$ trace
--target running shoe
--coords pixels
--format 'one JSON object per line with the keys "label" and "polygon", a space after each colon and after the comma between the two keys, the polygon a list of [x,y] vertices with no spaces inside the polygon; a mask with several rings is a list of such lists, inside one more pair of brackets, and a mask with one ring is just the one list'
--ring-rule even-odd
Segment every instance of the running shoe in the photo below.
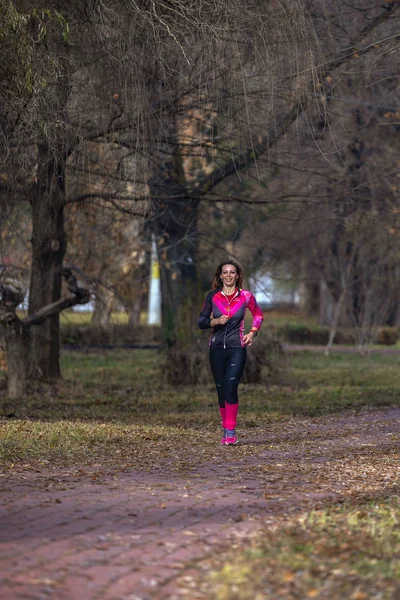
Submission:
{"label": "running shoe", "polygon": [[232,430],[226,429],[225,434],[225,445],[236,445],[238,442],[236,435],[236,431],[237,430],[233,429]]}
{"label": "running shoe", "polygon": [[220,443],[222,444],[220,445],[225,445],[226,443],[226,431],[227,431],[224,427],[223,432],[223,436]]}

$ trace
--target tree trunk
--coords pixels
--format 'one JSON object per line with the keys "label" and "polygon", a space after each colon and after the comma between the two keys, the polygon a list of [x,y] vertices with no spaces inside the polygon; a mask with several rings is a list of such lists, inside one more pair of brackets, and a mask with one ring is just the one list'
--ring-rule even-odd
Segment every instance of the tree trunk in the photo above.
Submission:
{"label": "tree trunk", "polygon": [[128,317],[128,323],[130,327],[135,328],[140,322],[140,316],[142,305],[143,295],[142,293],[138,293],[133,302],[129,303],[125,302],[124,306]]}
{"label": "tree trunk", "polygon": [[[196,329],[196,319],[201,306],[201,299],[198,294],[198,288],[196,264],[197,234],[197,214],[199,199],[191,197],[180,188],[181,194],[177,197],[177,185],[164,189],[165,199],[160,204],[160,211],[151,225],[156,236],[159,256],[162,303],[162,326],[164,342],[170,347],[178,343],[182,346],[192,343]],[[158,198],[160,198],[160,188],[156,185]]]}
{"label": "tree trunk", "polygon": [[[56,158],[46,144],[40,144],[38,150],[39,163],[36,188],[31,202],[32,208],[32,262],[29,301],[29,315],[37,312],[40,308],[57,301],[61,295],[61,268],[66,248],[63,213],[65,204],[63,161]],[[55,314],[33,329],[31,337],[31,350],[30,373],[32,377],[56,378],[60,376],[59,356],[60,352],[59,331],[59,314]]]}
{"label": "tree trunk", "polygon": [[348,290],[344,289],[335,307],[333,316],[332,321],[330,327],[329,338],[328,343],[325,349],[325,356],[328,356],[331,350],[337,330],[338,325],[340,318],[346,295],[347,291]]}
{"label": "tree trunk", "polygon": [[16,314],[16,308],[24,297],[25,291],[24,286],[16,279],[3,281],[0,286],[1,299],[0,308],[0,319],[1,331],[4,331],[6,342],[8,377],[8,397],[14,399],[23,396],[27,391],[30,351],[30,327],[38,327],[41,323],[64,310],[77,304],[84,304],[90,301],[90,290],[82,286],[70,268],[64,268],[60,270],[65,278],[70,295],[40,308],[37,312],[26,317],[21,321]]}
{"label": "tree trunk", "polygon": [[318,271],[314,264],[306,259],[304,259],[302,270],[302,278],[299,291],[300,295],[300,309],[308,316],[319,316],[320,310],[320,280]]}
{"label": "tree trunk", "polygon": [[160,270],[160,279],[162,302],[162,327],[164,343],[171,347],[178,343],[182,348],[193,343],[197,317],[202,301],[198,294],[198,288],[196,264],[197,242],[197,214],[201,193],[200,189],[194,189],[187,181],[187,174],[183,163],[184,153],[179,145],[179,124],[176,122],[171,125],[172,148],[176,148],[175,152],[166,144],[164,153],[149,182],[149,187],[153,202],[155,214],[150,226],[156,238]]}
{"label": "tree trunk", "polygon": [[114,292],[104,287],[101,292],[96,291],[96,298],[94,311],[92,316],[91,323],[95,326],[102,328],[106,328],[110,323],[111,316],[114,306],[115,295]]}
{"label": "tree trunk", "polygon": [[26,394],[28,378],[29,356],[29,345],[30,341],[29,330],[19,323],[17,324],[13,323],[4,327],[5,331],[7,359],[7,368],[8,372],[7,387],[7,397],[10,399],[17,399],[22,397]]}
{"label": "tree trunk", "polygon": [[324,279],[322,278],[320,282],[320,303],[319,324],[322,326],[326,326],[330,327],[334,316],[335,304],[332,296]]}

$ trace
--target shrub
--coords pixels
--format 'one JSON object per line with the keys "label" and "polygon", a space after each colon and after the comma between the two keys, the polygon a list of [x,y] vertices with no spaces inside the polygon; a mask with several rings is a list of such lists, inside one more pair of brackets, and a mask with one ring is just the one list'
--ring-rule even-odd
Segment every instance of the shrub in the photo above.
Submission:
{"label": "shrub", "polygon": [[242,379],[242,383],[266,383],[274,376],[278,375],[283,370],[283,349],[274,327],[265,328],[250,348],[248,348],[246,364]]}
{"label": "shrub", "polygon": [[[289,324],[278,327],[278,333],[282,340],[288,343],[299,344],[324,345],[328,344],[330,331],[329,327],[320,327],[312,328],[295,324]],[[334,343],[339,344],[346,344],[353,345],[357,342],[356,330],[349,328],[336,330]]]}
{"label": "shrub", "polygon": [[324,328],[312,329],[306,326],[295,324],[287,324],[279,327],[278,330],[280,337],[289,343],[300,344],[310,344],[323,345],[327,344],[329,337],[329,328]]}
{"label": "shrub", "polygon": [[376,336],[375,343],[385,345],[392,345],[396,344],[399,338],[399,332],[397,328],[387,326],[378,328]]}
{"label": "shrub", "polygon": [[[208,336],[202,336],[188,349],[174,347],[167,350],[163,371],[167,383],[174,386],[213,383],[208,354]],[[266,383],[283,368],[283,350],[274,328],[265,327],[248,351],[246,364],[241,383]]]}
{"label": "shrub", "polygon": [[164,375],[166,383],[176,386],[185,385],[192,385],[210,383],[213,381],[208,358],[208,338],[206,339],[199,339],[189,348],[183,348],[178,345],[165,350],[165,359],[162,371]]}
{"label": "shrub", "polygon": [[[278,330],[279,335],[286,343],[301,344],[325,345],[328,343],[330,329],[327,327],[312,328],[296,324],[287,324],[279,327]],[[395,345],[399,338],[399,329],[387,326],[378,328],[375,340],[375,343],[385,345]],[[355,329],[351,328],[339,328],[335,334],[334,343],[348,345],[353,345],[357,343],[357,333]]]}
{"label": "shrub", "polygon": [[344,328],[342,329],[338,329],[335,336],[334,343],[339,344],[349,345],[353,345],[357,344],[357,333],[355,329],[349,328]]}
{"label": "shrub", "polygon": [[60,329],[61,343],[64,345],[77,345],[82,347],[89,346],[105,345],[118,346],[126,346],[138,344],[143,345],[156,345],[161,343],[162,336],[161,327],[157,326],[140,325],[133,327],[123,324],[111,324],[107,328],[91,325],[63,324]]}

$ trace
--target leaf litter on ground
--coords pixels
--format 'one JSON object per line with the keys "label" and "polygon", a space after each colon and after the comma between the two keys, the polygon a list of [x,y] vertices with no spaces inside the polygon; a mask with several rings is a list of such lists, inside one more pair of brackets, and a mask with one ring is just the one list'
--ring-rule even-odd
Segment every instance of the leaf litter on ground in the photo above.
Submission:
{"label": "leaf litter on ground", "polygon": [[[17,406],[3,400],[0,422],[0,459],[3,465],[2,483],[33,474],[37,483],[57,489],[78,484],[79,478],[90,476],[92,482],[101,485],[109,476],[137,470],[195,477],[202,465],[213,465],[217,470],[230,462],[232,450],[239,471],[254,477],[264,498],[275,507],[261,533],[234,548],[211,554],[207,560],[196,565],[198,578],[191,576],[190,597],[216,600],[310,598],[362,600],[366,598],[393,599],[400,596],[399,547],[399,429],[389,407],[400,407],[400,380],[397,357],[370,356],[366,359],[356,356],[315,357],[307,353],[293,355],[287,383],[241,386],[240,433],[242,444],[233,450],[218,446],[220,435],[214,386],[175,389],[164,384],[153,351],[119,352],[91,356],[69,353],[64,365],[64,379],[55,391],[40,385],[31,397],[22,399]],[[382,417],[381,407],[385,407],[387,418]],[[184,580],[179,583],[183,592],[186,584]]]}

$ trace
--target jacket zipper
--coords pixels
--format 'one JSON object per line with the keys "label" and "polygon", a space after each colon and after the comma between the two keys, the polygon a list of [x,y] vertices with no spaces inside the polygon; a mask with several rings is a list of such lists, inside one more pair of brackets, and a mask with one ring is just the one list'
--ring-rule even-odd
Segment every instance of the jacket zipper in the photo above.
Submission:
{"label": "jacket zipper", "polygon": [[[226,337],[228,325],[229,321],[227,321],[225,329],[224,338],[224,349],[226,349]],[[230,315],[230,307],[231,303],[234,299],[236,297],[236,293],[235,296],[229,301],[228,302],[228,319]]]}

